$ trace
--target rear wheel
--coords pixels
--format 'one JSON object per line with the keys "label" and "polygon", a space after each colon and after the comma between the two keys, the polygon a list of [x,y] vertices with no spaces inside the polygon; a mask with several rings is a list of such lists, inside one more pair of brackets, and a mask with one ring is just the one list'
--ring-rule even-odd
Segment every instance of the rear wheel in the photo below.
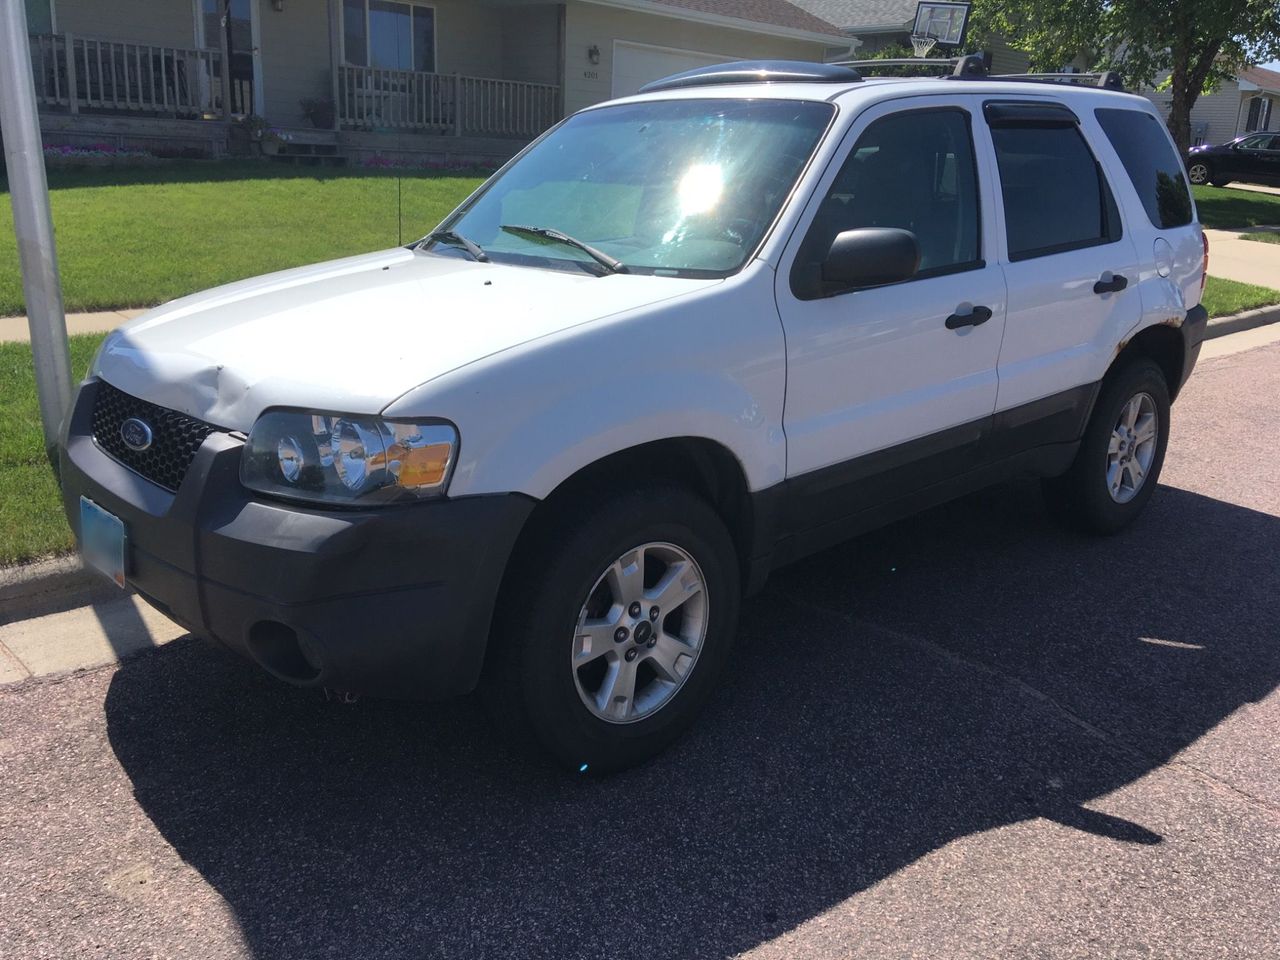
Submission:
{"label": "rear wheel", "polygon": [[511,731],[528,731],[563,764],[588,772],[612,772],[640,763],[662,750],[689,726],[711,693],[726,659],[736,627],[740,588],[733,542],[718,515],[703,501],[682,488],[663,488],[634,492],[556,518],[511,571],[499,614],[494,666],[486,683],[486,698]]}
{"label": "rear wheel", "polygon": [[1127,365],[1104,385],[1073,464],[1065,475],[1045,481],[1046,500],[1055,513],[1077,527],[1099,534],[1114,534],[1135,520],[1155,491],[1168,440],[1170,405],[1167,383],[1159,366],[1145,357]]}

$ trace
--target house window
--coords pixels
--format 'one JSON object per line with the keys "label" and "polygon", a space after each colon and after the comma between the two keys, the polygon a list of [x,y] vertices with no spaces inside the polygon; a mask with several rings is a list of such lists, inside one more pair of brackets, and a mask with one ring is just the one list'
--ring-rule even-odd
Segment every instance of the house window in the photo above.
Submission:
{"label": "house window", "polygon": [[345,61],[350,64],[387,69],[435,72],[435,37],[434,8],[396,0],[343,0],[343,41]]}
{"label": "house window", "polygon": [[28,32],[32,34],[50,34],[55,32],[54,0],[25,0],[25,9]]}
{"label": "house window", "polygon": [[1269,130],[1271,115],[1272,99],[1261,96],[1256,96],[1250,99],[1246,124],[1246,133],[1260,130],[1264,131]]}

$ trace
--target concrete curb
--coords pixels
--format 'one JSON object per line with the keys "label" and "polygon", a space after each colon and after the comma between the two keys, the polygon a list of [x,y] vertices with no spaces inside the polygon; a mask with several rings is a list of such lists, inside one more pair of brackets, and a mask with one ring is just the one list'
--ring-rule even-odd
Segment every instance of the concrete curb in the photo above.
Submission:
{"label": "concrete curb", "polygon": [[11,567],[0,567],[0,624],[25,619],[55,610],[77,607],[121,597],[121,592],[104,577],[84,568],[78,555],[66,555]]}
{"label": "concrete curb", "polygon": [[1280,305],[1272,305],[1227,316],[1210,319],[1206,333],[1206,339],[1212,339],[1274,323],[1280,322]]}
{"label": "concrete curb", "polygon": [[[120,598],[122,593],[104,577],[85,569],[78,556],[69,555],[11,567],[0,567],[0,623],[12,622],[48,613]],[[1205,339],[1212,339],[1280,322],[1280,304],[1209,320]]]}

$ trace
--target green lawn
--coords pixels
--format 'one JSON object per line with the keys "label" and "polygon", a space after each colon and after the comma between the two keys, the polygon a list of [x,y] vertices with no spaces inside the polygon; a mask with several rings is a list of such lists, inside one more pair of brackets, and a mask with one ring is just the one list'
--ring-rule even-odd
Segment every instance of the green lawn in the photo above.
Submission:
{"label": "green lawn", "polygon": [[1280,303],[1280,290],[1210,276],[1206,284],[1203,300],[1203,304],[1211,317],[1224,316],[1259,307]]}
{"label": "green lawn", "polygon": [[1280,195],[1228,188],[1217,188],[1210,186],[1192,187],[1200,220],[1203,226],[1219,229],[1231,229],[1258,226],[1280,225]]}
{"label": "green lawn", "polygon": [[1280,231],[1262,231],[1264,232],[1244,233],[1239,235],[1239,239],[1253,241],[1275,244],[1280,244]]}
{"label": "green lawn", "polygon": [[[305,168],[253,162],[194,162],[131,170],[50,172],[49,181],[66,309],[76,311],[151,305],[222,283],[285,268],[393,246],[426,233],[484,179],[480,174],[405,171],[399,185],[403,203],[403,231],[397,232],[397,175],[381,171]],[[0,196],[0,317],[25,313],[8,195]]]}
{"label": "green lawn", "polygon": [[[56,481],[45,453],[36,397],[30,347],[24,343],[0,343],[0,566],[68,550],[72,547],[72,537],[62,514]],[[72,374],[77,380],[83,376],[103,336],[96,334],[71,337]]]}

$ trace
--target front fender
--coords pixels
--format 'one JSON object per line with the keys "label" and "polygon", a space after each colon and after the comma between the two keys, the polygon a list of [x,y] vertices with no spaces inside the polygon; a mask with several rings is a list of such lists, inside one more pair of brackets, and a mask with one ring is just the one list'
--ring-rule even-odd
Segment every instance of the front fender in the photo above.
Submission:
{"label": "front fender", "polygon": [[719,443],[736,456],[752,491],[781,482],[786,468],[782,413],[785,384],[785,349],[781,325],[772,294],[772,269],[756,261],[739,275],[686,296],[563,331],[483,359],[430,381],[393,402],[383,412],[390,417],[446,417],[460,428],[460,447],[449,496],[515,492],[542,499],[577,471],[613,453],[653,441],[681,437],[705,438]]}

